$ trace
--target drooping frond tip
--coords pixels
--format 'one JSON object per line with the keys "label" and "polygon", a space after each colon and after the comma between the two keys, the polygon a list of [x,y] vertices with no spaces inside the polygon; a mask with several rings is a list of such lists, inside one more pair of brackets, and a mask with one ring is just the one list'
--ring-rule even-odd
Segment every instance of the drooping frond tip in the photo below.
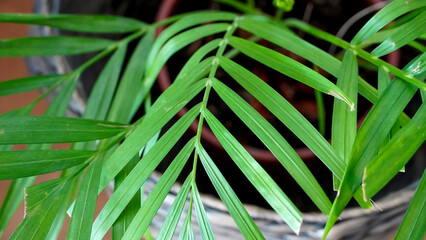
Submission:
{"label": "drooping frond tip", "polygon": [[355,109],[355,103],[352,102],[347,98],[336,92],[332,90],[329,90],[328,94],[339,99],[343,101],[349,106],[351,111],[355,111],[356,107]]}

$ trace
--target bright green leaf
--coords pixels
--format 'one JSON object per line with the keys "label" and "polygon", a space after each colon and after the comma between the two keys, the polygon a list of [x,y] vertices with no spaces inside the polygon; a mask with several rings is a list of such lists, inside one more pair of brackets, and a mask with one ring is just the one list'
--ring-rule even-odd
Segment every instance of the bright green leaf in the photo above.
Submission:
{"label": "bright green leaf", "polygon": [[230,156],[247,178],[271,206],[282,218],[296,234],[299,232],[302,220],[302,214],[269,175],[249,153],[244,148],[212,114],[206,109],[203,113],[208,124],[221,144]]}
{"label": "bright green leaf", "polygon": [[95,152],[91,151],[63,150],[21,150],[19,151],[8,151],[0,152],[0,180],[20,178],[48,173],[66,169],[84,162],[86,160],[93,156]]}
{"label": "bright green leaf", "polygon": [[52,143],[77,142],[93,140],[111,137],[120,133],[128,126],[117,123],[85,119],[60,117],[32,116],[24,116],[20,117],[0,118],[0,144],[14,144],[37,143]]}
{"label": "bright green leaf", "polygon": [[422,0],[395,0],[389,4],[372,17],[361,29],[352,40],[352,44],[359,44],[371,36],[393,20],[402,15],[413,10],[426,6],[426,2]]}
{"label": "bright green leaf", "polygon": [[58,15],[52,14],[47,15],[45,14],[14,14],[2,13],[0,16],[0,22],[20,23],[24,24],[41,25],[66,30],[82,32],[101,33],[123,33],[135,31],[148,26],[146,24],[135,19],[127,18],[119,16],[105,15],[80,15],[62,14]]}
{"label": "bright green leaf", "polygon": [[156,185],[147,198],[143,203],[122,239],[124,240],[127,239],[129,240],[142,238],[143,235],[148,228],[150,223],[160,207],[183,168],[194,148],[195,138],[193,138],[186,144],[168,167]]}
{"label": "bright green leaf", "polygon": [[109,40],[94,38],[75,37],[67,36],[53,36],[51,37],[31,37],[8,39],[4,39],[0,40],[0,57],[32,56],[47,56],[80,54],[102,50],[115,43]]}
{"label": "bright green leaf", "polygon": [[55,83],[58,83],[64,81],[72,75],[70,74],[56,74],[52,75],[35,76],[6,81],[0,82],[0,96],[4,96],[33,90],[49,86]]}
{"label": "bright green leaf", "polygon": [[346,102],[353,111],[354,107],[354,103],[353,100],[348,98],[345,93],[324,77],[318,73],[293,59],[270,49],[243,39],[235,37],[231,37],[229,40],[229,44],[248,56],[288,76],[309,86]]}
{"label": "bright green leaf", "polygon": [[277,158],[280,162],[288,171],[291,175],[310,197],[324,214],[327,215],[331,207],[331,203],[322,189],[312,174],[302,160],[295,151],[274,127],[267,121],[254,109],[239,96],[226,86],[217,80],[213,80],[213,87],[218,94],[232,110],[259,138]]}
{"label": "bright green leaf", "polygon": [[423,11],[422,13],[406,24],[405,24],[403,29],[394,33],[371,52],[374,56],[380,57],[385,55],[396,50],[415,39],[426,32],[426,11]]}
{"label": "bright green leaf", "polygon": [[399,229],[395,237],[395,240],[402,240],[406,239],[415,240],[420,240],[424,239],[426,232],[426,197],[426,172],[425,170],[421,179],[418,187],[405,216]]}
{"label": "bright green leaf", "polygon": [[203,147],[198,143],[197,147],[197,151],[200,157],[200,159],[213,185],[229,212],[235,222],[243,235],[246,239],[255,240],[265,239],[262,234],[245,208],[231,187],[213,161]]}

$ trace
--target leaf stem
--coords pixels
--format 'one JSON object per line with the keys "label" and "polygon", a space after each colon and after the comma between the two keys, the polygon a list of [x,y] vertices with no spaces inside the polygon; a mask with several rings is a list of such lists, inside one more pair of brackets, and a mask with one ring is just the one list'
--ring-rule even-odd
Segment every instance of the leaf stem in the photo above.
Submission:
{"label": "leaf stem", "polygon": [[331,43],[346,50],[351,49],[356,53],[356,55],[377,66],[378,67],[386,67],[391,73],[405,81],[425,91],[426,91],[426,84],[418,79],[410,75],[375,56],[369,53],[358,46],[351,44],[343,40],[323,31],[303,22],[296,19],[289,19],[282,22],[288,27],[294,27],[307,33],[326,41]]}

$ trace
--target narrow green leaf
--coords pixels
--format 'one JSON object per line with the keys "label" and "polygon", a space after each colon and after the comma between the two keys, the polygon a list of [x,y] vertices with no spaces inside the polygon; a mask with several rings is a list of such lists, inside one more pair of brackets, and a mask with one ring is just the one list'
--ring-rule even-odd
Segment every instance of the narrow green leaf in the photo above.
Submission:
{"label": "narrow green leaf", "polygon": [[121,170],[130,160],[134,156],[139,152],[142,147],[181,109],[195,96],[205,87],[205,80],[193,84],[188,88],[179,88],[183,85],[174,84],[165,91],[156,101],[146,114],[140,126],[137,127],[111,156],[104,162],[100,191],[104,188]]}
{"label": "narrow green leaf", "polygon": [[78,82],[79,76],[78,74],[73,74],[73,76],[62,85],[59,92],[58,93],[50,104],[44,115],[47,116],[58,117],[62,117],[65,115],[66,111],[68,108],[68,104],[70,101],[72,97],[72,95],[76,87]]}
{"label": "narrow green leaf", "polygon": [[8,39],[4,39],[0,40],[0,57],[32,56],[43,56],[66,55],[70,55],[79,54],[103,50],[115,42],[105,39],[91,38],[64,36],[53,36],[51,37],[31,37]]}
{"label": "narrow green leaf", "polygon": [[56,74],[52,75],[35,76],[6,81],[0,82],[0,96],[4,96],[33,90],[49,86],[55,83],[58,83],[64,81],[72,75],[70,74]]}
{"label": "narrow green leaf", "polygon": [[32,185],[36,177],[28,177],[26,178],[21,178],[12,180],[8,190],[4,199],[3,200],[0,211],[0,239],[3,233],[14,213],[24,198],[24,189]]}
{"label": "narrow green leaf", "polygon": [[14,144],[37,143],[50,143],[73,142],[77,142],[93,140],[111,137],[122,132],[128,126],[117,123],[77,118],[37,116],[23,116],[21,117],[0,118],[0,144]]}
{"label": "narrow green leaf", "polygon": [[406,239],[415,240],[420,240],[424,239],[426,232],[426,197],[426,172],[425,170],[421,179],[418,187],[400,227],[395,237],[396,240],[402,240]]}
{"label": "narrow green leaf", "polygon": [[231,21],[237,16],[235,13],[211,11],[211,12],[204,11],[200,12],[194,12],[189,14],[165,29],[157,38],[150,54],[149,59],[147,63],[147,69],[153,64],[153,62],[161,48],[168,40],[176,34],[188,28],[202,23],[206,23],[220,21]]}
{"label": "narrow green leaf", "polygon": [[356,35],[353,39],[351,43],[358,45],[359,44],[371,36],[393,20],[402,15],[413,10],[426,6],[425,1],[421,0],[395,0],[389,4],[372,17],[361,29]]}
{"label": "narrow green leaf", "polygon": [[0,16],[0,22],[5,22],[27,24],[47,26],[60,29],[80,32],[101,33],[123,33],[135,31],[142,28],[146,28],[148,25],[135,19],[118,16],[106,15],[83,15],[61,14],[60,15],[52,14],[48,15],[44,14],[16,14],[2,13]]}
{"label": "narrow green leaf", "polygon": [[[53,180],[53,184],[47,183],[49,185],[48,192],[42,190],[40,194],[44,198],[37,205],[33,205],[30,212],[27,208],[27,215],[11,236],[10,240],[30,240],[45,239],[56,216],[64,200],[66,194],[69,188],[69,183],[68,179],[57,179]],[[27,189],[27,195],[28,193],[27,201],[31,201],[32,192],[31,188],[41,190],[37,185]],[[46,187],[46,184],[41,185]]]}
{"label": "narrow green leaf", "polygon": [[207,217],[207,215],[202,202],[200,194],[197,187],[196,186],[193,182],[192,187],[192,193],[195,205],[195,209],[197,214],[198,223],[200,228],[202,239],[215,239],[211,226]]}
{"label": "narrow green leaf", "polygon": [[90,238],[93,220],[95,213],[95,209],[97,197],[97,190],[99,187],[100,176],[102,168],[103,156],[101,155],[93,160],[86,172],[79,190],[78,195],[76,201],[76,207],[74,207],[70,224],[68,230],[67,239],[88,239]]}
{"label": "narrow green leaf", "polygon": [[385,55],[396,50],[410,42],[414,40],[426,32],[426,11],[423,11],[422,13],[406,24],[405,24],[403,29],[394,33],[371,52],[374,56],[380,57]]}
{"label": "narrow green leaf", "polygon": [[195,238],[192,226],[192,211],[190,210],[187,215],[178,238],[180,240],[194,240]]}
{"label": "narrow green leaf", "polygon": [[[368,164],[378,153],[383,142],[398,118],[415,93],[417,88],[397,77],[396,77],[385,90],[367,116],[360,128],[354,143],[353,150],[351,153],[339,191],[339,193],[333,204],[329,219],[328,219],[323,237],[325,238],[331,228],[344,208],[352,197],[353,194],[359,187],[365,174],[365,169]],[[426,63],[424,63],[426,55],[425,53],[412,60],[404,69],[404,72],[418,76],[422,81],[426,76]],[[361,188],[364,194],[364,201],[367,201],[365,193],[365,188]]]}
{"label": "narrow green leaf", "polygon": [[170,209],[164,221],[158,234],[157,239],[172,239],[176,228],[178,224],[187,199],[188,197],[189,191],[191,188],[192,174],[189,174],[187,178],[183,184]]}
{"label": "narrow green leaf", "polygon": [[317,105],[318,111],[318,129],[322,136],[325,136],[326,132],[326,113],[323,96],[321,92],[317,90],[315,90],[315,97]]}
{"label": "narrow green leaf", "polygon": [[[348,162],[357,130],[357,111],[351,111],[340,101],[335,100],[334,105],[332,119],[332,126],[331,143],[336,152],[344,162],[346,164]],[[348,97],[357,103],[358,87],[358,82],[357,78],[358,74],[358,69],[356,55],[350,50],[345,52],[343,59],[339,76],[337,82],[337,86],[343,91],[347,93]],[[334,187],[336,190],[340,182],[338,179],[333,179]]]}
{"label": "narrow green leaf", "polygon": [[[114,94],[121,70],[126,53],[127,45],[122,44],[118,47],[116,51],[111,57],[97,79],[92,91],[90,95],[84,112],[82,117],[90,119],[105,120]],[[116,119],[112,121],[116,121],[121,122],[120,120]]]}
{"label": "narrow green leaf", "polygon": [[142,205],[128,229],[125,233],[122,239],[124,240],[127,239],[140,239],[148,228],[152,220],[178,177],[192,152],[194,148],[195,144],[195,138],[193,138],[185,145],[169,166],[160,179],[152,191]]}
{"label": "narrow green leaf", "polygon": [[58,171],[77,165],[83,162],[94,155],[94,151],[61,150],[21,150],[19,151],[8,151],[0,152],[0,180],[20,178]]}
{"label": "narrow green leaf", "polygon": [[229,212],[235,222],[243,235],[246,239],[254,240],[265,239],[262,234],[245,208],[233,190],[212,160],[208,154],[201,145],[199,142],[197,145],[197,152],[204,167],[213,185]]}
{"label": "narrow green leaf", "polygon": [[[331,146],[324,138],[311,124],[308,120],[296,110],[293,106],[271,87],[258,77],[231,60],[225,58],[221,58],[220,65],[226,72],[244,88],[257,99],[283,123],[299,138],[305,143],[326,166],[340,179],[343,177],[344,169],[345,167],[343,162]],[[357,202],[364,208],[368,208],[372,207],[371,203],[366,204],[362,199],[362,194],[359,190],[356,195]]]}
{"label": "narrow green leaf", "polygon": [[426,139],[426,124],[424,120],[426,117],[426,105],[424,102],[415,115],[409,123],[398,131],[390,140],[387,144],[383,146],[380,152],[368,165],[366,169],[365,178],[363,182],[365,188],[366,196],[370,198],[372,197],[389,182],[410,159]]}
{"label": "narrow green leaf", "polygon": [[303,189],[318,207],[326,216],[329,212],[332,204],[312,174],[302,160],[295,151],[274,127],[266,120],[254,109],[239,96],[234,92],[218,80],[213,80],[213,87],[218,94],[239,118],[249,127],[277,158],[280,162]]}
{"label": "narrow green leaf", "polygon": [[[189,111],[163,135],[160,139],[146,155],[141,160],[133,169],[121,184],[121,185],[114,193],[96,219],[93,225],[92,232],[92,239],[101,239],[119,216],[128,203],[150,175],[184,133],[189,127],[199,113],[200,107],[199,105],[193,108]],[[100,190],[102,190],[109,181],[102,183],[102,181]],[[136,149],[136,153],[129,156],[133,156],[137,153]]]}
{"label": "narrow green leaf", "polygon": [[155,34],[154,30],[150,30],[139,42],[134,51],[124,72],[119,85],[110,109],[109,114],[107,119],[109,120],[123,122],[127,123],[131,120],[132,116],[131,111],[131,107],[134,103],[136,94],[140,85],[143,76],[145,72],[145,68],[141,67],[145,62],[148,54],[153,42]]}
{"label": "narrow green leaf", "polygon": [[207,36],[226,31],[230,25],[226,23],[215,23],[193,28],[177,35],[169,40],[161,49],[153,61],[152,65],[148,65],[147,69],[149,69],[144,79],[140,89],[137,95],[137,103],[144,99],[150,90],[154,83],[159,73],[163,66],[172,55],[184,47],[195,41],[203,38]]}
{"label": "narrow green leaf", "polygon": [[[134,195],[120,215],[114,223],[112,229],[111,236],[112,240],[118,239],[122,239],[123,235],[130,225],[133,219],[141,206],[141,198],[142,200],[141,192],[142,186]],[[122,170],[114,179],[114,191],[118,189],[122,183],[132,170],[136,166],[140,159],[140,154],[136,154],[132,159]],[[148,145],[149,141],[147,144]]]}
{"label": "narrow green leaf", "polygon": [[296,234],[299,232],[302,220],[302,214],[286,195],[282,191],[281,189],[268,174],[232,135],[228,131],[208,110],[203,111],[206,121],[221,144],[233,160],[248,179],[271,206],[282,218]]}
{"label": "narrow green leaf", "polygon": [[[244,17],[239,23],[240,27],[245,30],[261,37],[304,58],[333,75],[333,76],[338,77],[341,64],[339,60],[332,56],[328,53],[304,40],[281,26],[277,26],[254,17]],[[358,88],[360,93],[371,102],[376,103],[378,96],[377,90],[367,82],[361,78],[358,78],[359,84]],[[327,33],[321,31],[301,21],[293,20],[292,22],[298,23],[303,30],[305,31],[313,29],[320,32],[321,36]],[[408,117],[403,114],[402,119],[406,122],[408,121]],[[350,44],[345,42],[348,46]]]}
{"label": "narrow green leaf", "polygon": [[284,74],[313,88],[344,101],[350,106],[351,110],[355,108],[353,100],[349,99],[343,91],[337,87],[327,79],[318,73],[293,59],[268,48],[262,46],[258,44],[236,37],[231,37],[229,40],[229,44],[246,55]]}
{"label": "narrow green leaf", "polygon": [[181,79],[192,69],[209,53],[215,49],[219,47],[219,45],[222,40],[220,39],[216,39],[207,43],[198,49],[188,60],[182,68],[177,76],[175,81]]}

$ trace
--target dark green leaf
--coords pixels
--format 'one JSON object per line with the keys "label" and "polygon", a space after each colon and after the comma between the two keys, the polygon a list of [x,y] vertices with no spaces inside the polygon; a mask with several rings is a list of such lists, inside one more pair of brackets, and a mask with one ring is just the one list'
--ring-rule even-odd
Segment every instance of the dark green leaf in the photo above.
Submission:
{"label": "dark green leaf", "polygon": [[370,53],[376,55],[378,58],[396,50],[420,36],[426,32],[426,11],[423,11],[422,13],[406,24],[405,24],[403,29],[394,33],[390,36],[383,42]]}
{"label": "dark green leaf", "polygon": [[[332,146],[345,164],[348,162],[357,130],[357,111],[351,111],[340,101],[335,100],[334,105],[332,119],[332,129],[331,140]],[[343,59],[339,76],[337,81],[337,85],[343,91],[347,93],[349,98],[356,102],[357,102],[358,90],[358,69],[356,55],[350,50],[345,52]],[[334,179],[334,188],[337,189],[340,182],[338,179]]]}
{"label": "dark green leaf", "polygon": [[244,148],[214,116],[206,109],[203,113],[208,124],[219,141],[226,151],[244,174],[257,190],[265,199],[268,203],[282,218],[296,234],[299,232],[302,220],[302,214],[270,176],[248,152]]}
{"label": "dark green leaf", "polygon": [[426,124],[424,120],[426,117],[426,105],[424,102],[423,104],[409,123],[398,131],[395,136],[392,137],[388,143],[383,146],[380,152],[368,165],[366,169],[365,178],[363,182],[364,184],[367,197],[371,198],[387,184],[410,159],[423,143],[426,137]]}
{"label": "dark green leaf", "polygon": [[131,107],[134,105],[135,97],[142,80],[142,78],[145,72],[145,68],[141,67],[145,64],[146,60],[154,39],[154,35],[155,31],[151,30],[140,40],[134,51],[124,72],[119,85],[110,109],[109,114],[107,119],[113,121],[118,121],[127,123],[131,120],[132,116]]}
{"label": "dark green leaf", "polygon": [[161,49],[151,64],[150,65],[148,61],[147,69],[149,69],[144,79],[141,87],[137,95],[137,102],[139,102],[145,98],[155,81],[160,71],[169,58],[175,53],[184,47],[195,41],[207,36],[226,31],[230,25],[226,23],[215,23],[211,24],[205,25],[191,29],[177,35],[168,41]]}
{"label": "dark green leaf", "polygon": [[[69,178],[65,179],[57,179],[37,185],[31,187],[27,189],[27,215],[11,236],[11,240],[32,240],[45,239],[57,214],[63,203],[65,197],[69,189]],[[32,200],[34,194],[37,195],[35,200]]]}
{"label": "dark green leaf", "polygon": [[395,0],[389,4],[371,18],[362,28],[355,36],[352,41],[353,44],[359,44],[371,36],[393,20],[402,15],[413,10],[426,6],[426,2],[422,0]]}
{"label": "dark green leaf", "polygon": [[24,198],[24,194],[25,190],[24,189],[32,185],[36,177],[29,177],[25,178],[21,178],[12,180],[8,190],[4,199],[3,199],[0,211],[0,239],[5,229],[13,215],[16,210],[21,203]]}
{"label": "dark green leaf", "polygon": [[176,34],[188,28],[199,24],[204,23],[219,21],[231,21],[238,16],[234,13],[226,12],[220,12],[214,11],[208,12],[205,11],[201,12],[194,12],[189,14],[165,29],[157,38],[150,54],[148,62],[147,67],[151,66],[158,53],[163,45],[172,37]]}
{"label": "dark green leaf", "polygon": [[117,123],[85,119],[60,117],[32,116],[26,116],[22,117],[0,118],[0,144],[14,144],[37,143],[50,143],[73,142],[77,142],[93,140],[111,137],[123,132],[123,130],[128,126]]}
{"label": "dark green leaf", "polygon": [[97,197],[97,190],[99,187],[100,176],[102,168],[103,158],[102,154],[100,156],[93,160],[86,172],[79,190],[74,209],[73,209],[71,221],[69,226],[67,235],[67,239],[88,239],[90,238],[93,220],[95,213],[95,209]]}
{"label": "dark green leaf", "polygon": [[105,15],[79,15],[63,14],[57,15],[53,14],[49,15],[41,14],[14,14],[2,13],[0,16],[0,22],[21,23],[25,24],[40,25],[72,31],[98,33],[123,33],[135,31],[139,29],[147,27],[148,25],[135,19],[127,18],[119,16]]}
{"label": "dark green leaf", "polygon": [[395,240],[403,240],[407,239],[414,240],[420,240],[424,239],[426,232],[426,197],[426,172],[425,170],[421,179],[418,187],[405,216],[401,225],[395,237]]}
{"label": "dark green leaf", "polygon": [[277,158],[280,162],[288,171],[291,175],[310,197],[323,213],[327,215],[331,207],[331,203],[322,189],[312,174],[302,160],[288,143],[274,127],[267,121],[254,109],[239,96],[226,86],[217,80],[213,80],[213,87],[218,94],[239,118],[249,127]]}
{"label": "dark green leaf", "polygon": [[[104,164],[101,183],[101,189],[103,189],[140,150],[171,118],[205,87],[205,80],[192,84],[190,88],[182,87],[181,89],[182,84],[172,84],[156,101],[146,114],[141,124],[126,139],[114,153],[108,158]],[[182,83],[187,84],[187,81]]]}
{"label": "dark green leaf", "polygon": [[346,96],[346,94],[327,79],[318,73],[293,59],[268,48],[262,46],[258,44],[236,37],[231,37],[229,40],[229,44],[243,53],[248,56],[288,76],[309,86],[346,102],[353,111],[354,107],[354,102]]}
{"label": "dark green leaf", "polygon": [[201,145],[199,142],[197,146],[197,151],[200,157],[200,159],[212,183],[223,202],[227,208],[230,214],[240,230],[243,235],[246,239],[255,240],[265,239],[262,234],[245,208],[233,190],[212,160],[208,154]]}
{"label": "dark green leaf", "polygon": [[20,178],[58,171],[77,165],[83,162],[94,155],[94,151],[61,150],[21,150],[19,151],[8,151],[0,152],[0,180]]}
{"label": "dark green leaf", "polygon": [[193,183],[192,188],[192,194],[198,221],[202,238],[202,239],[206,239],[210,240],[211,239],[215,239],[211,226],[202,202],[200,194],[197,187],[196,188],[196,184]]}
{"label": "dark green leaf", "polygon": [[[200,106],[198,105],[188,112],[163,135],[160,139],[153,147],[134,168],[121,184],[121,185],[114,193],[94,222],[92,232],[92,238],[101,239],[119,216],[128,203],[165,156],[181,137],[199,113]],[[108,184],[109,180],[108,178],[107,181],[101,182],[101,190]],[[133,157],[137,152],[132,154]],[[107,174],[106,177],[110,177]]]}
{"label": "dark green leaf", "polygon": [[[399,116],[416,92],[417,88],[397,77],[396,77],[385,90],[367,116],[360,128],[354,143],[353,150],[351,153],[339,191],[339,194],[334,202],[325,230],[324,238],[333,225],[344,208],[352,197],[353,193],[359,188],[366,170],[366,166],[378,153],[386,137],[395,123]],[[422,79],[426,78],[426,63],[424,63],[426,56],[426,52],[413,60],[403,69],[406,73],[415,75]],[[365,188],[362,188],[364,193],[364,201],[368,201],[365,194]]]}
{"label": "dark green leaf", "polygon": [[94,38],[75,37],[67,36],[54,36],[50,37],[32,37],[8,39],[4,39],[0,40],[0,57],[30,56],[43,56],[66,55],[80,54],[102,50],[115,43],[109,40]]}
{"label": "dark green leaf", "polygon": [[191,173],[187,178],[183,184],[170,209],[164,221],[158,234],[157,239],[172,239],[176,228],[178,224],[188,196],[191,187],[192,177]]}
{"label": "dark green leaf", "polygon": [[[291,104],[272,88],[255,75],[231,60],[225,58],[221,58],[220,63],[221,67],[235,80],[257,99],[282,122],[298,137],[302,140],[335,175],[340,179],[343,177],[344,169],[344,165],[343,161],[336,153],[329,143],[324,138],[311,124],[308,120],[294,108]],[[363,203],[361,192],[358,192],[356,196],[359,203],[362,204],[363,208],[368,208],[372,205]]]}
{"label": "dark green leaf", "polygon": [[18,79],[7,81],[0,82],[0,96],[4,96],[33,90],[49,86],[55,83],[58,83],[64,81],[72,75],[70,74],[54,74],[56,75],[51,75],[35,76]]}
{"label": "dark green leaf", "polygon": [[128,229],[123,236],[122,240],[140,239],[148,228],[151,222],[176,180],[179,175],[192,152],[194,148],[195,144],[195,137],[186,144],[168,167],[152,191],[142,205]]}

